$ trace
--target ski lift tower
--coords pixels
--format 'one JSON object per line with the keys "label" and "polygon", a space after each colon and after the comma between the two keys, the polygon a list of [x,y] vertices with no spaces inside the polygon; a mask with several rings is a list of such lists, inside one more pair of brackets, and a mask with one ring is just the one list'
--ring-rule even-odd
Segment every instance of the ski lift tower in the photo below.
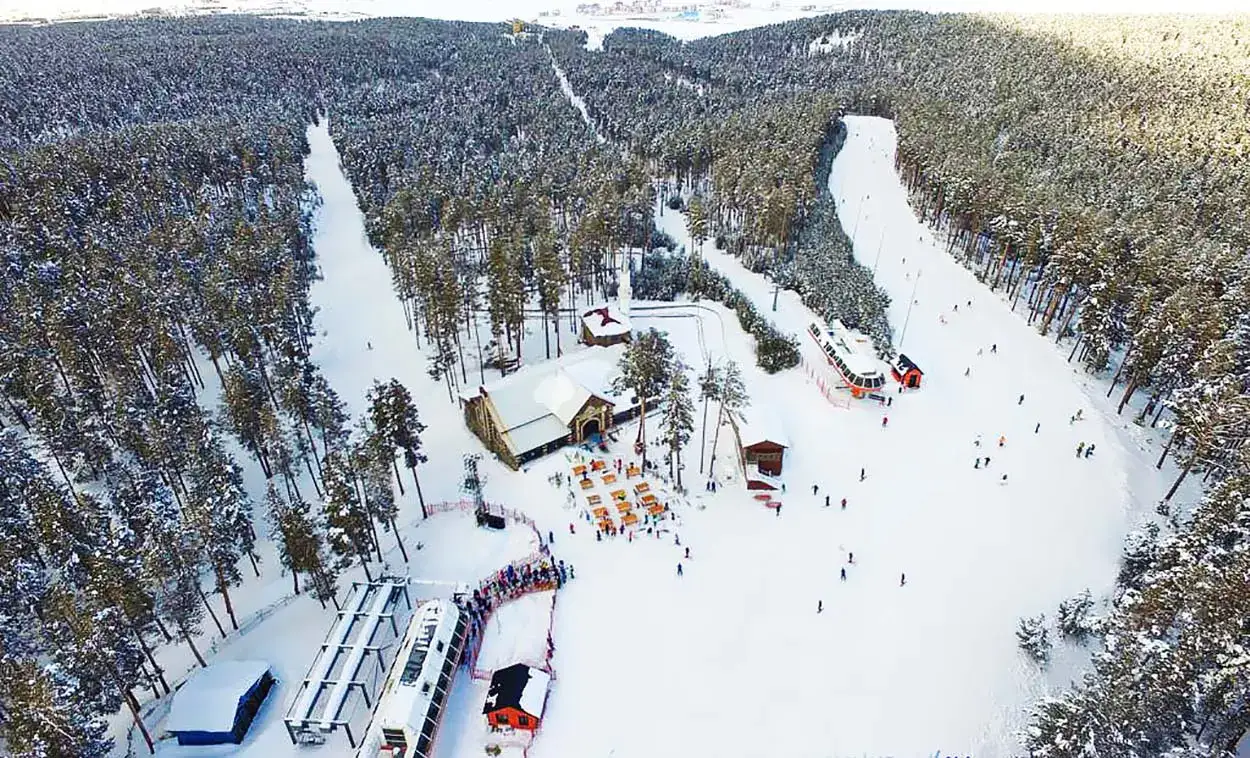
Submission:
{"label": "ski lift tower", "polygon": [[479,465],[481,458],[480,454],[472,453],[463,456],[465,472],[462,488],[472,499],[477,526],[495,529],[503,529],[506,524],[502,510],[499,506],[493,506],[485,502],[483,490],[485,480],[479,469]]}

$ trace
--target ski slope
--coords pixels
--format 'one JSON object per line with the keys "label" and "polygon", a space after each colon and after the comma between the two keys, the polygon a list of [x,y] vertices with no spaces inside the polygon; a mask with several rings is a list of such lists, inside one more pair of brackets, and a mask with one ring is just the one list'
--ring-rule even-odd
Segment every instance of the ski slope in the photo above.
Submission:
{"label": "ski slope", "polygon": [[[1111,589],[1124,530],[1163,485],[1089,393],[1099,389],[1065,361],[1066,356],[952,260],[914,219],[893,170],[894,126],[880,119],[849,118],[850,133],[829,184],[869,266],[885,229],[877,277],[894,300],[890,317],[898,332],[916,288],[903,350],[925,370],[925,386],[883,408],[871,402],[835,407],[801,368],[767,376],[754,365],[752,343],[731,312],[712,302],[669,308],[635,303],[634,327],[663,329],[690,366],[731,357],[741,365],[752,402],[746,413],[766,416],[789,437],[780,514],[765,509],[743,491],[730,430],[722,430],[714,470],[720,489],[709,494],[698,472],[700,427],[684,453],[689,496],[668,498],[676,516],[663,534],[601,541],[548,475],[570,467],[561,452],[514,473],[486,456],[487,496],[533,517],[555,556],[576,567],[576,578],[559,591],[553,625],[555,675],[542,728],[527,754],[533,758],[612,755],[617,758],[901,756],[1020,754],[1017,735],[1034,698],[1075,678],[1087,654],[1061,645],[1045,675],[1020,655],[1013,636],[1019,616],[1053,612],[1059,601],[1089,586],[1096,596]],[[323,123],[311,129],[307,173],[323,198],[314,242],[324,277],[310,292],[321,331],[312,355],[357,416],[372,380],[397,377],[412,390],[428,429],[422,438],[431,461],[419,469],[427,501],[458,498],[461,454],[481,451],[443,387],[423,371],[428,361],[407,329],[384,262],[367,244],[362,219]],[[471,582],[534,549],[527,531],[486,532],[456,513],[421,521],[414,491],[407,488],[399,521],[413,561],[401,564],[390,535],[382,534],[390,571],[408,570],[416,581]],[[247,634],[229,639],[218,655],[277,660],[284,679],[301,676],[332,620],[305,597]],[[772,313],[772,285],[708,244],[700,252],[784,330],[799,335],[806,360],[820,368],[824,358],[804,333],[811,315],[793,293],[782,292]],[[541,650],[550,618],[538,599],[528,599],[495,617],[484,663],[503,665]],[[482,755],[481,686],[460,672],[440,741],[448,756]],[[281,687],[239,755],[295,756],[279,720],[291,691]],[[664,208],[657,224],[689,249],[683,216]],[[542,355],[540,328],[530,328],[525,349],[531,363]],[[610,455],[631,459],[632,425]],[[1076,458],[1079,441],[1097,445],[1093,458]],[[989,469],[974,468],[974,458],[989,455]],[[653,416],[647,437],[659,437]],[[1079,408],[1086,420],[1068,424]]]}

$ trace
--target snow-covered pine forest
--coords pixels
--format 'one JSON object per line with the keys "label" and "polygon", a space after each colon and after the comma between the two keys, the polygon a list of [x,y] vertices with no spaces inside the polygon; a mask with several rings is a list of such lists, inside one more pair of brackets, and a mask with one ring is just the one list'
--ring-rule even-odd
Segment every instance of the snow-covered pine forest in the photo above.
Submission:
{"label": "snow-covered pine forest", "polygon": [[[1128,540],[1112,606],[1093,623],[1078,600],[1060,613],[1059,634],[1092,639],[1092,665],[1071,690],[1037,703],[1020,741],[1034,756],[1222,756],[1250,726],[1250,445],[1250,232],[1248,19],[933,16],[906,12],[846,12],[684,43],[654,31],[619,29],[592,52],[582,32],[553,29],[516,37],[506,25],[388,18],[339,24],[244,17],[165,18],[0,28],[0,305],[0,520],[0,738],[13,756],[107,756],[121,750],[105,721],[170,694],[160,656],[177,647],[200,664],[241,625],[231,594],[280,570],[296,591],[332,604],[347,573],[379,564],[385,540],[399,539],[397,487],[420,486],[430,416],[456,423],[456,395],[508,362],[534,362],[570,349],[569,313],[615,294],[617,261],[628,250],[649,298],[714,300],[736,312],[765,371],[790,371],[799,361],[793,330],[723,277],[701,276],[702,259],[657,229],[657,209],[684,210],[687,232],[796,293],[810,310],[864,330],[885,357],[895,353],[889,298],[851,248],[860,209],[837,207],[825,191],[848,113],[889,117],[898,125],[897,168],[916,211],[955,257],[1085,372],[1105,380],[1124,419],[1168,434],[1156,465],[1176,464],[1175,483],[1155,493],[1159,517]],[[309,124],[325,122],[411,329],[413,349],[445,398],[383,378],[358,409],[311,358],[321,325],[308,293],[320,277],[312,221],[321,199],[304,174]],[[1046,660],[1046,622],[1028,617],[1018,631],[1029,657]],[[655,386],[698,399],[701,369]],[[694,424],[678,418],[657,431],[679,452]]]}

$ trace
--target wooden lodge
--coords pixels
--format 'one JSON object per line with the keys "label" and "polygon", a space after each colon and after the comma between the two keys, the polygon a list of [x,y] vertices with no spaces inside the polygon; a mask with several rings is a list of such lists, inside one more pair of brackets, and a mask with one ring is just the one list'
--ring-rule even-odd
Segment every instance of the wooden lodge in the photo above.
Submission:
{"label": "wooden lodge", "polygon": [[590,310],[584,313],[581,319],[581,341],[588,345],[603,347],[629,342],[631,335],[630,319],[613,304],[609,304]]}
{"label": "wooden lodge", "polygon": [[513,469],[564,446],[593,440],[614,426],[638,415],[641,409],[632,397],[618,397],[610,388],[625,346],[615,346],[574,351],[560,358],[528,366],[510,375],[479,387],[475,392],[463,393],[460,398],[466,424],[490,451]]}
{"label": "wooden lodge", "polygon": [[739,458],[747,488],[751,490],[780,490],[782,485],[780,478],[783,470],[785,450],[790,446],[783,432],[761,412],[757,416],[758,421],[736,421],[733,425]]}

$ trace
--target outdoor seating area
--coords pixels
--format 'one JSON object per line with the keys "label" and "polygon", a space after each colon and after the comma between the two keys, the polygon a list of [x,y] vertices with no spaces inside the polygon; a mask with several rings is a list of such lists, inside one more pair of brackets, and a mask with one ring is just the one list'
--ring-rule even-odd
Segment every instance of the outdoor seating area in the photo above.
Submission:
{"label": "outdoor seating area", "polygon": [[627,536],[632,540],[634,529],[644,528],[650,534],[654,523],[656,535],[670,530],[659,528],[660,522],[673,518],[666,503],[662,502],[650,483],[644,479],[626,487],[617,486],[622,472],[627,480],[644,476],[642,467],[636,463],[593,457],[579,451],[571,459],[570,473],[583,493],[579,499],[586,505],[582,513],[586,520],[596,525],[598,539],[619,535],[628,530]]}

